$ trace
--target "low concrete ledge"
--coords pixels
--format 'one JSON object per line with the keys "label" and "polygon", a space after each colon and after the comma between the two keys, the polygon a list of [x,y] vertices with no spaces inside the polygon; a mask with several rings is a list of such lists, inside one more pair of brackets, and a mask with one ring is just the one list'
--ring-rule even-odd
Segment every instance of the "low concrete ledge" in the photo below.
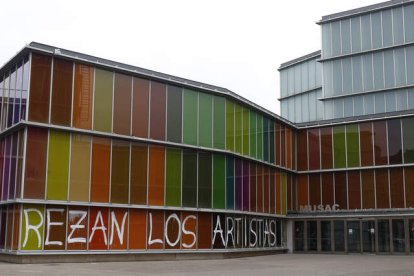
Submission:
{"label": "low concrete ledge", "polygon": [[169,252],[161,253],[129,253],[119,254],[115,253],[107,254],[45,254],[29,254],[25,255],[21,254],[0,254],[0,261],[5,262],[25,264],[34,263],[62,263],[71,262],[76,263],[99,262],[118,262],[141,261],[167,261],[182,260],[225,259],[267,255],[276,254],[282,254],[287,253],[287,249],[275,249],[271,250],[231,251],[210,252],[168,253]]}

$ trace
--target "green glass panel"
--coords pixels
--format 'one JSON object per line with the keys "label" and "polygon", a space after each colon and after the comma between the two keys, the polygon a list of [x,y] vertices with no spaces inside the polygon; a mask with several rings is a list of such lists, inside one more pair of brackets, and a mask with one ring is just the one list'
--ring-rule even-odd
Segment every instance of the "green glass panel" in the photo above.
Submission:
{"label": "green glass panel", "polygon": [[182,201],[182,207],[196,207],[197,203],[197,152],[193,150],[189,150],[185,149],[183,152],[183,168]]}
{"label": "green glass panel", "polygon": [[198,93],[190,90],[184,90],[183,97],[184,95],[183,118],[183,142],[186,144],[197,145],[197,121],[198,113],[197,115],[198,107],[197,109],[198,103]]}
{"label": "green glass panel", "polygon": [[242,138],[243,118],[243,110],[241,105],[235,104],[235,150],[236,152],[241,154],[242,152]]}
{"label": "green glass panel", "polygon": [[179,149],[168,148],[166,155],[166,206],[181,206],[181,150]]}
{"label": "green glass panel", "polygon": [[234,151],[234,103],[228,100],[226,100],[226,149],[232,151]]}
{"label": "green glass panel", "polygon": [[70,136],[68,132],[64,132],[56,131],[51,130],[49,140],[48,162],[47,177],[47,199],[54,200],[67,200],[68,184],[69,156]]}
{"label": "green glass panel", "polygon": [[353,124],[355,125],[347,125],[346,128],[347,153],[347,163],[348,167],[358,167],[359,165],[359,129],[357,124]]}
{"label": "green glass panel", "polygon": [[112,116],[113,82],[113,72],[97,69],[95,71],[95,81],[94,104],[94,124],[93,129],[99,131],[108,132],[112,132]]}
{"label": "green glass panel", "polygon": [[263,117],[259,114],[257,114],[257,159],[262,160],[263,160]]}
{"label": "green glass panel", "polygon": [[212,158],[211,153],[205,152],[199,152],[198,157],[199,162],[198,163],[198,208],[211,208],[212,186]]}
{"label": "green glass panel", "polygon": [[[271,120],[269,120],[269,152],[270,150],[269,161],[271,163],[275,163],[275,135],[274,122]],[[295,145],[295,143],[292,144]],[[293,152],[295,152],[294,150]],[[294,161],[293,163],[295,163]]]}
{"label": "green glass panel", "polygon": [[257,154],[256,147],[256,138],[257,132],[256,125],[256,113],[252,111],[250,111],[250,156],[254,158],[256,158]]}
{"label": "green glass panel", "polygon": [[[44,221],[43,216],[44,218],[44,207],[41,205],[24,205],[22,214],[21,237],[20,242],[21,240],[21,250],[41,250],[43,246]],[[41,225],[40,223],[43,219],[43,223]],[[33,227],[38,225],[40,227]],[[26,227],[30,225],[32,227]],[[40,235],[40,240],[38,239]]]}
{"label": "green glass panel", "polygon": [[70,184],[70,188],[69,199],[72,201],[89,201],[89,183],[90,175],[91,141],[91,136],[78,134],[73,134],[71,142],[71,155]]}
{"label": "green glass panel", "polygon": [[412,118],[406,118],[402,119],[403,137],[403,143],[404,163],[414,163],[414,117],[410,117]]}
{"label": "green glass panel", "polygon": [[245,108],[243,108],[243,154],[245,155],[249,155],[249,135],[250,131],[249,118],[249,109]]}
{"label": "green glass panel", "polygon": [[286,214],[287,212],[287,187],[286,178],[288,177],[286,173],[282,173],[281,176],[281,198],[282,210],[282,214]]}
{"label": "green glass panel", "polygon": [[263,119],[263,157],[264,161],[269,162],[269,119],[265,117]]}
{"label": "green glass panel", "polygon": [[182,89],[178,87],[172,86],[168,86],[167,91],[168,91],[167,98],[167,140],[172,142],[181,143],[182,131]]}
{"label": "green glass panel", "polygon": [[334,149],[334,167],[337,168],[344,168],[346,165],[346,161],[345,140],[345,126],[335,126],[333,129]]}
{"label": "green glass panel", "polygon": [[225,149],[225,98],[217,96],[214,96],[214,112],[213,129],[214,129],[213,133],[214,137],[214,148],[223,149]]}
{"label": "green glass panel", "polygon": [[225,209],[225,157],[224,155],[214,154],[213,157],[213,208],[220,209]]}
{"label": "green glass panel", "polygon": [[212,146],[212,103],[213,99],[212,95],[203,93],[199,93],[199,126],[203,126],[199,128],[199,145],[204,147],[208,147],[211,148]]}

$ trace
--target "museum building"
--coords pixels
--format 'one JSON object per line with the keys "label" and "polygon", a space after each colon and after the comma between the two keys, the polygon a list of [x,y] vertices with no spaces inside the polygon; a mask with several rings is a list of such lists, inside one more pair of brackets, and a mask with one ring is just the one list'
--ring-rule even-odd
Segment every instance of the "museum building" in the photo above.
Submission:
{"label": "museum building", "polygon": [[320,21],[323,49],[280,65],[281,117],[226,89],[35,42],[26,46],[0,69],[0,254],[0,258],[15,261],[44,256],[89,256],[118,257],[124,260],[156,257],[173,258],[184,253],[199,256],[212,253],[225,254],[246,254],[284,252],[334,252],[409,253],[414,251],[414,0],[396,0],[325,16]]}

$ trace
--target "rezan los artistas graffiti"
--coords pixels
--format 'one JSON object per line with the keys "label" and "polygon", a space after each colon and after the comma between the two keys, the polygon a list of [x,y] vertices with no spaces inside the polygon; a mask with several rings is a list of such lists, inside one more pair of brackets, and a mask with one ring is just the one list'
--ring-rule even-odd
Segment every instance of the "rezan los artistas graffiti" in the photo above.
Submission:
{"label": "rezan los artistas graffiti", "polygon": [[72,250],[151,249],[194,249],[275,247],[280,245],[280,222],[277,218],[215,213],[206,213],[134,209],[127,209],[96,207],[79,207],[47,206],[25,205],[22,210],[21,249],[26,250]]}

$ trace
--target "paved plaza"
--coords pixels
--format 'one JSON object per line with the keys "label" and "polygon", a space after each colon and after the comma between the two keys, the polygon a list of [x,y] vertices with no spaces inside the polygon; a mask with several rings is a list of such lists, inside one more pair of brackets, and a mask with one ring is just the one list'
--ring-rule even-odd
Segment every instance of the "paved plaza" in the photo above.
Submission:
{"label": "paved plaza", "polygon": [[77,263],[41,264],[18,264],[0,263],[0,275],[86,275],[90,276],[97,275],[101,276],[108,275],[226,275],[292,275],[319,275],[373,275],[377,276],[386,275],[414,275],[414,256],[378,255],[339,255],[307,254],[286,254],[230,259],[174,261],[115,262],[101,263]]}

